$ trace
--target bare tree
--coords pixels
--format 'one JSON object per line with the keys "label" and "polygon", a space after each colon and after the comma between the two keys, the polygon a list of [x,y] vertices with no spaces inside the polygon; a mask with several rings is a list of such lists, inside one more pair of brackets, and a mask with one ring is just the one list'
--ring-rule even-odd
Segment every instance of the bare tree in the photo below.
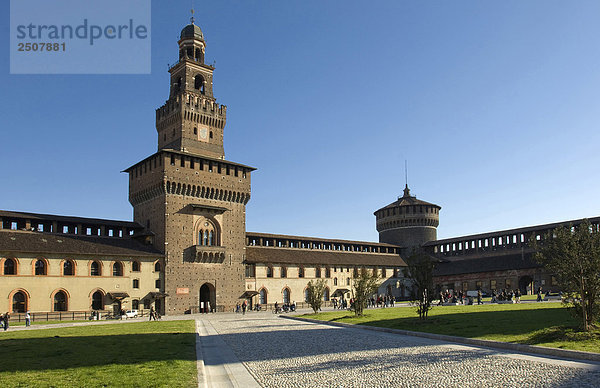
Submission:
{"label": "bare tree", "polygon": [[357,277],[354,277],[354,282],[353,286],[354,290],[354,305],[353,305],[356,316],[362,316],[364,310],[367,306],[368,299],[375,293],[376,293],[380,285],[378,275],[368,273],[368,272],[364,270],[359,273]]}
{"label": "bare tree", "polygon": [[563,301],[582,321],[583,330],[588,331],[592,329],[600,314],[600,231],[598,225],[593,225],[586,219],[576,227],[561,227],[557,228],[538,239],[534,236],[531,241],[532,245],[537,251],[534,257],[538,262],[555,275],[564,297]]}
{"label": "bare tree", "polygon": [[427,319],[429,310],[433,309],[432,301],[434,297],[433,286],[433,271],[435,267],[435,262],[430,256],[417,249],[407,260],[408,267],[404,271],[406,277],[412,280],[413,285],[416,290],[412,295],[413,299],[411,303],[416,306],[418,315],[421,320]]}
{"label": "bare tree", "polygon": [[307,293],[308,299],[307,301],[316,314],[321,308],[323,300],[323,296],[326,285],[325,279],[319,279],[315,281],[312,280],[308,282],[307,289]]}

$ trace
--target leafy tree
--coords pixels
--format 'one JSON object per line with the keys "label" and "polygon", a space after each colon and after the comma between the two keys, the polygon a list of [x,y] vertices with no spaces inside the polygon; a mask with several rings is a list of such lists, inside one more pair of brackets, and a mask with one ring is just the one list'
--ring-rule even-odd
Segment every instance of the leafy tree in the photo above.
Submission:
{"label": "leafy tree", "polygon": [[308,282],[307,289],[308,299],[307,301],[315,313],[319,311],[322,305],[323,300],[323,296],[326,285],[325,279],[319,279],[315,281],[312,280]]}
{"label": "leafy tree", "polygon": [[432,302],[434,298],[433,285],[433,271],[435,267],[435,263],[430,256],[419,250],[415,250],[411,256],[406,260],[408,265],[404,270],[405,277],[411,279],[416,293],[412,293],[412,299],[411,304],[415,306],[420,319],[423,320],[427,319],[429,310],[433,308]]}
{"label": "leafy tree", "polygon": [[358,275],[354,277],[354,282],[353,286],[354,290],[354,311],[356,316],[362,316],[364,310],[367,306],[367,302],[372,295],[377,292],[380,285],[378,275],[374,274],[370,274],[365,270],[361,270]]}
{"label": "leafy tree", "polygon": [[537,251],[534,257],[538,262],[555,275],[564,297],[563,301],[582,321],[583,331],[590,331],[600,316],[600,231],[597,225],[593,225],[586,219],[576,227],[560,227],[546,234],[538,241],[536,237],[531,238],[532,245]]}

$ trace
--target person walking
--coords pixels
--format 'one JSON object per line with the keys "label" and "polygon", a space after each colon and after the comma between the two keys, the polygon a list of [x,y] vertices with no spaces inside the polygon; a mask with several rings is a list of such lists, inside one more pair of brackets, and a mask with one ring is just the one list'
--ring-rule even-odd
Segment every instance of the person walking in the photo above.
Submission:
{"label": "person walking", "polygon": [[29,327],[31,324],[31,320],[30,311],[27,311],[26,314],[25,319],[26,327]]}
{"label": "person walking", "polygon": [[244,316],[247,308],[247,302],[245,299],[242,304],[242,313]]}
{"label": "person walking", "polygon": [[156,320],[155,311],[153,305],[150,310],[150,312],[149,321],[154,320]]}
{"label": "person walking", "polygon": [[478,305],[482,304],[482,294],[481,290],[478,290],[477,295],[477,303]]}
{"label": "person walking", "polygon": [[8,329],[9,325],[9,319],[10,317],[9,312],[6,312],[6,313],[3,318],[4,326],[4,331],[6,331]]}

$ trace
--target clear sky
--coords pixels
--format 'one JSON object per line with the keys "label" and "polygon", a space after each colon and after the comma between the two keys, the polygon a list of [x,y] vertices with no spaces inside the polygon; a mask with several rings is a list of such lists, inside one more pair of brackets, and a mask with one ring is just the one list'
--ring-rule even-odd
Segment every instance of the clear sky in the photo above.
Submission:
{"label": "clear sky", "polygon": [[[252,198],[247,207],[247,227],[249,231],[377,241],[373,211],[394,201],[404,188],[404,159],[408,159],[410,192],[442,207],[437,236],[441,238],[600,215],[600,130],[600,1],[383,1],[196,1],[196,20],[207,40],[207,62],[216,61],[214,92],[219,102],[228,106],[225,145],[226,159],[258,167],[252,178]],[[155,109],[168,98],[168,64],[176,61],[178,33],[189,21],[190,1],[152,1],[152,70],[150,75],[10,75],[8,38],[0,40],[1,209],[116,219],[131,219],[127,175],[119,172],[156,151]],[[1,4],[0,34],[9,36],[8,1]]]}

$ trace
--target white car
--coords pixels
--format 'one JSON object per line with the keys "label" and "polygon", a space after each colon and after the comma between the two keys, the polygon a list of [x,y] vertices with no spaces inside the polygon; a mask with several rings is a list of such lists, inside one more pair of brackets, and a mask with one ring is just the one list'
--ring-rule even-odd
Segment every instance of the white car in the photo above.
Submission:
{"label": "white car", "polygon": [[126,318],[137,318],[138,316],[138,310],[127,310],[125,313]]}

